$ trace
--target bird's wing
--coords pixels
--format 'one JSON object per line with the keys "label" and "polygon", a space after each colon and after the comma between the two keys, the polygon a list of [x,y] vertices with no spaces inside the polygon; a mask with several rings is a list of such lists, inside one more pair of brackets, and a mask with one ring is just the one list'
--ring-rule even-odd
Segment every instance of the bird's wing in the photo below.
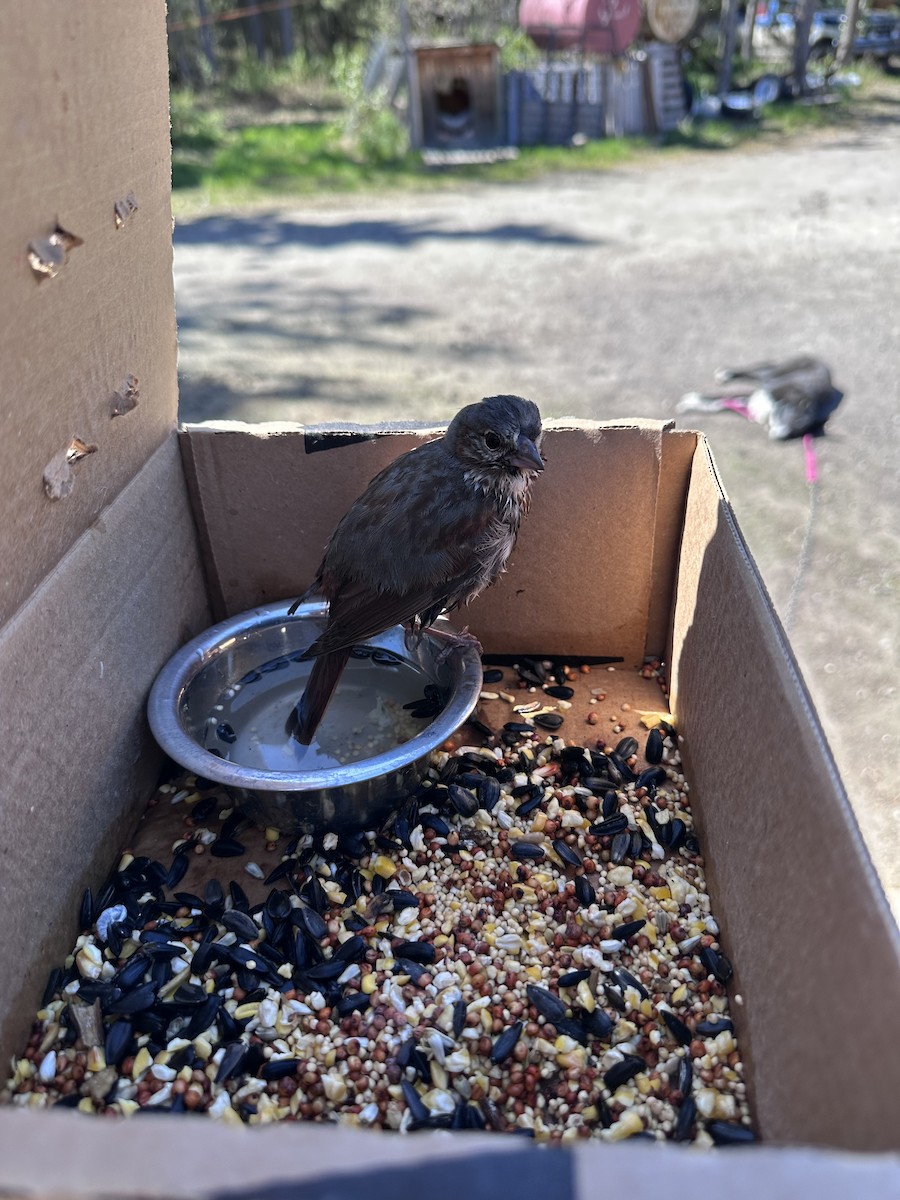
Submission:
{"label": "bird's wing", "polygon": [[317,656],[358,644],[397,624],[404,624],[418,615],[436,607],[440,610],[446,603],[450,603],[466,583],[466,575],[442,583],[440,587],[423,587],[419,592],[380,592],[357,583],[344,586],[330,603],[327,629],[306,653]]}

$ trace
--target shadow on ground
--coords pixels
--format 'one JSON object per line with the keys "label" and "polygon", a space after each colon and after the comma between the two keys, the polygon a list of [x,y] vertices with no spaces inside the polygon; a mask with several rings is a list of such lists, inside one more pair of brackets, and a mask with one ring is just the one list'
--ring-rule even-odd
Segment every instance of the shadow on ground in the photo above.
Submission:
{"label": "shadow on ground", "polygon": [[176,245],[239,244],[253,246],[273,246],[300,245],[315,248],[329,249],[361,242],[403,248],[427,239],[540,243],[562,246],[597,245],[597,239],[588,239],[545,224],[507,223],[486,228],[467,229],[428,221],[370,220],[347,220],[331,225],[301,223],[276,212],[239,216],[211,216],[176,226],[174,238]]}

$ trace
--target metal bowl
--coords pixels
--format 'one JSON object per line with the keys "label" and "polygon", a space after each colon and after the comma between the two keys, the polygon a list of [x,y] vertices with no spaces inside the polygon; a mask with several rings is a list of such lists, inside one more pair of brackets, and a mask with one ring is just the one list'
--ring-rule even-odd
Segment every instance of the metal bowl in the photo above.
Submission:
{"label": "metal bowl", "polygon": [[[287,834],[356,831],[380,826],[419,784],[428,766],[429,754],[458,729],[475,707],[482,684],[481,661],[474,646],[466,646],[439,662],[444,643],[426,632],[412,651],[406,646],[402,627],[395,627],[365,643],[374,651],[385,651],[422,672],[422,680],[445,689],[449,697],[442,711],[420,732],[374,756],[325,769],[286,771],[257,769],[219,757],[205,748],[211,713],[220,697],[263,665],[285,658],[296,660],[322,630],[327,610],[325,602],[311,601],[300,606],[294,616],[287,617],[287,601],[247,611],[211,627],[181,648],[158,674],[148,700],[148,717],[152,732],[162,749],[176,762],[198,775],[222,784],[251,820],[262,826],[272,826]],[[264,688],[278,673],[272,670],[253,685]]]}

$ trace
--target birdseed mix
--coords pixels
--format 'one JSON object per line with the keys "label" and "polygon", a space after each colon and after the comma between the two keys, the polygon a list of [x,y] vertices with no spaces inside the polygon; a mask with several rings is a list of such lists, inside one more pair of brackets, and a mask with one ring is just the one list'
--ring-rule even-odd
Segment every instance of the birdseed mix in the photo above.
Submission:
{"label": "birdseed mix", "polygon": [[[84,894],[73,953],[50,975],[29,1042],[0,1098],[19,1107],[74,1107],[84,1113],[127,1116],[147,1109],[201,1112],[228,1122],[327,1121],[406,1132],[430,1128],[487,1129],[565,1143],[584,1138],[673,1140],[707,1145],[751,1142],[754,1135],[726,988],[732,973],[709,902],[676,733],[667,716],[616,702],[613,669],[521,660],[515,667],[486,669],[482,710],[451,744],[435,754],[426,780],[388,828],[348,837],[292,838],[249,827],[216,784],[186,774],[162,783],[146,817],[166,855],[143,854],[141,830],[98,895]],[[649,662],[641,672],[659,702],[659,665]]]}

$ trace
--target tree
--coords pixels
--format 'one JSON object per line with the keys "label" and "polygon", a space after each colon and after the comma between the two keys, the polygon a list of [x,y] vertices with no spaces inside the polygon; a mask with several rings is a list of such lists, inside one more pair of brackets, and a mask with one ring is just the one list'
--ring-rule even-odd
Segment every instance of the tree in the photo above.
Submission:
{"label": "tree", "polygon": [[792,68],[795,95],[805,95],[808,91],[806,80],[807,63],[809,56],[809,43],[812,24],[818,5],[817,0],[798,0],[795,12],[795,23]]}
{"label": "tree", "polygon": [[860,0],[847,0],[847,5],[844,22],[842,26],[839,42],[835,57],[834,70],[843,69],[851,58],[857,23],[859,18]]}
{"label": "tree", "polygon": [[723,0],[721,14],[717,51],[719,62],[717,78],[717,94],[722,95],[729,91],[731,86],[733,63],[739,13],[739,0]]}

